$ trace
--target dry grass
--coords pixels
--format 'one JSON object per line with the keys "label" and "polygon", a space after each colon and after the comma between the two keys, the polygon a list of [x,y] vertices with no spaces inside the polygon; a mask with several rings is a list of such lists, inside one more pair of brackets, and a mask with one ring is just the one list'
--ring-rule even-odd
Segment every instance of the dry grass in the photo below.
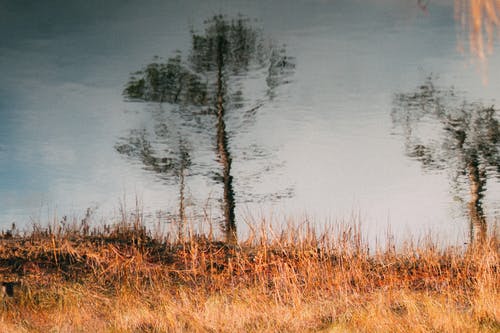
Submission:
{"label": "dry grass", "polygon": [[0,308],[0,332],[318,332],[496,332],[500,331],[499,265],[498,236],[492,236],[481,245],[464,250],[453,248],[441,249],[429,242],[422,245],[409,245],[397,251],[392,247],[369,254],[357,228],[346,227],[337,232],[318,235],[307,226],[292,228],[287,232],[277,235],[265,227],[232,247],[194,234],[183,241],[151,236],[137,223],[121,225],[92,232],[79,228],[42,230],[38,228],[22,236],[6,234],[7,239],[0,240],[0,279],[16,283],[14,297],[5,297]]}

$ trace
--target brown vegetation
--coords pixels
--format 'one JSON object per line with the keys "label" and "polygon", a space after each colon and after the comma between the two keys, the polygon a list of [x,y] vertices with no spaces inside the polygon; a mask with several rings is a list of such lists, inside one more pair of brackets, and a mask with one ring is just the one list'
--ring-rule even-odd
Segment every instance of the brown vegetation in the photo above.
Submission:
{"label": "brown vegetation", "polygon": [[342,230],[318,235],[306,224],[277,235],[264,226],[245,240],[231,246],[188,233],[184,241],[173,241],[166,237],[153,237],[137,222],[89,232],[88,229],[68,228],[45,230],[37,229],[25,235],[6,233],[0,241],[0,277],[5,284],[14,283],[14,297],[4,294],[0,311],[0,332],[234,332],[429,332],[497,332],[500,328],[499,267],[498,236],[490,236],[487,242],[466,250],[450,247],[443,249],[430,242],[418,245],[407,244],[396,251],[391,244],[384,250],[369,252],[367,246],[362,242],[358,228],[345,226]]}

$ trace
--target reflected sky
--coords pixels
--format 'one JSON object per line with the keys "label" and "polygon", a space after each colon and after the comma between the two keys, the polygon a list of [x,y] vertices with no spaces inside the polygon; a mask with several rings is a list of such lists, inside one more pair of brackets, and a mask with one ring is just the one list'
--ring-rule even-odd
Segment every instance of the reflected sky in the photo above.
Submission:
{"label": "reflected sky", "polygon": [[[377,233],[389,221],[396,232],[417,234],[431,230],[456,238],[466,236],[467,224],[451,194],[446,173],[423,171],[419,164],[405,157],[402,139],[394,134],[390,116],[394,94],[414,90],[431,72],[437,76],[440,85],[456,87],[468,100],[494,104],[500,90],[500,59],[497,52],[490,54],[486,69],[488,84],[483,84],[483,76],[467,55],[457,52],[457,26],[453,1],[430,1],[426,13],[413,1],[380,0],[364,1],[282,1],[105,1],[52,1],[50,5],[25,1],[0,1],[0,73],[0,225],[25,224],[32,219],[45,221],[48,215],[83,214],[88,206],[97,206],[100,216],[111,216],[125,194],[130,207],[138,194],[147,211],[175,209],[175,194],[140,168],[129,164],[115,152],[114,143],[130,129],[150,126],[144,104],[123,102],[122,91],[130,72],[151,61],[154,55],[169,57],[177,50],[188,50],[190,28],[201,29],[204,20],[217,13],[242,14],[257,19],[265,34],[286,45],[289,54],[295,56],[297,67],[291,83],[282,87],[274,100],[260,110],[252,127],[234,136],[231,147],[234,158],[235,186],[246,187],[244,181],[266,166],[256,163],[249,165],[238,159],[246,147],[253,145],[268,147],[284,165],[251,187],[253,192],[265,194],[279,188],[294,188],[294,197],[283,201],[239,204],[238,216],[283,215],[298,217],[306,214],[316,221],[342,219],[359,212],[367,231]],[[499,187],[496,181],[489,190],[484,203],[492,218],[498,218]],[[189,185],[195,202],[204,202],[213,190],[201,178]],[[251,98],[259,88],[249,84],[245,95]],[[493,51],[498,50],[498,40],[494,40]]]}

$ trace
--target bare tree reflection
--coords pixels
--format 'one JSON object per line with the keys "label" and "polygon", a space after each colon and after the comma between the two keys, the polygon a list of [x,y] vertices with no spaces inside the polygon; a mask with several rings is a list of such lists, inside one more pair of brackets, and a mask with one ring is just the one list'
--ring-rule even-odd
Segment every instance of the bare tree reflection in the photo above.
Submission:
{"label": "bare tree reflection", "polygon": [[[292,74],[295,66],[292,58],[287,55],[284,47],[279,48],[264,40],[261,31],[253,26],[248,18],[241,16],[231,20],[221,15],[217,15],[205,21],[205,30],[201,33],[191,30],[191,46],[186,60],[178,53],[163,63],[158,58],[139,72],[134,73],[127,84],[123,94],[129,99],[173,104],[179,106],[186,122],[194,119],[199,129],[213,132],[214,141],[214,149],[221,167],[221,175],[217,177],[223,185],[223,212],[224,220],[223,229],[229,242],[236,241],[235,203],[230,142],[231,138],[228,132],[228,120],[230,115],[235,119],[234,114],[241,113],[243,120],[253,118],[259,108],[275,96],[277,87],[288,82],[287,77]],[[244,109],[242,86],[244,77],[250,72],[254,75],[264,74],[268,89],[266,95],[259,98],[248,109]],[[231,134],[236,134],[234,129]]]}
{"label": "bare tree reflection", "polygon": [[[457,27],[457,48],[459,52],[464,53],[468,52],[471,56],[471,60],[477,62],[482,80],[485,85],[489,82],[487,73],[488,67],[488,57],[493,54],[495,38],[499,36],[500,24],[500,1],[496,0],[454,0],[454,16]],[[427,14],[430,0],[417,0],[418,7]]]}
{"label": "bare tree reflection", "polygon": [[500,178],[500,132],[498,116],[498,110],[491,106],[485,106],[479,103],[460,102],[456,92],[452,89],[445,90],[435,86],[431,77],[426,82],[413,92],[396,95],[392,115],[393,122],[402,128],[405,136],[405,146],[407,155],[421,162],[424,168],[430,169],[447,170],[453,173],[454,185],[459,187],[466,185],[470,193],[468,208],[471,224],[471,242],[483,239],[486,233],[487,225],[482,203],[487,181],[493,178]]}
{"label": "bare tree reflection", "polygon": [[487,73],[487,59],[493,52],[493,46],[495,37],[500,27],[500,1],[496,0],[454,0],[455,12],[455,21],[459,24],[458,39],[458,50],[464,53],[466,48],[464,44],[468,44],[470,54],[478,61],[483,81],[486,85],[488,80]]}
{"label": "bare tree reflection", "polygon": [[[186,179],[187,173],[191,165],[190,150],[188,142],[180,136],[176,138],[169,135],[165,124],[161,124],[156,128],[155,133],[151,133],[145,129],[137,130],[131,130],[127,136],[122,138],[115,146],[116,151],[123,155],[128,157],[133,160],[137,160],[141,162],[144,169],[152,172],[165,182],[177,184],[179,189],[178,198],[179,202],[178,215],[178,234],[182,238],[186,220],[185,203]],[[160,150],[153,148],[152,140],[156,141],[161,140],[165,147]]]}

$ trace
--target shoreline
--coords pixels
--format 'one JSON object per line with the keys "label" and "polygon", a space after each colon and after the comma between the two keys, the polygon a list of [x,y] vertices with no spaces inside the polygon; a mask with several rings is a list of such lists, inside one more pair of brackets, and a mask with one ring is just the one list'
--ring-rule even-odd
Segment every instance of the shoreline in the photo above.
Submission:
{"label": "shoreline", "polygon": [[[261,232],[230,246],[202,235],[188,234],[184,240],[154,239],[141,224],[122,223],[99,231],[79,229],[53,230],[39,229],[23,236],[9,235],[0,240],[0,276],[3,288],[0,324],[7,332],[41,332],[46,331],[69,332],[85,331],[114,332],[194,332],[267,331],[302,332],[306,331],[341,332],[396,332],[459,331],[496,332],[500,327],[500,283],[498,273],[500,269],[499,240],[494,232],[482,243],[464,250],[457,247],[442,248],[431,242],[419,244],[408,242],[406,247],[398,249],[389,244],[371,254],[361,238],[359,229],[347,227],[335,234],[316,234],[311,228],[303,226],[272,236],[272,230],[265,230],[263,222]],[[7,294],[8,285],[13,287],[13,295]]]}

